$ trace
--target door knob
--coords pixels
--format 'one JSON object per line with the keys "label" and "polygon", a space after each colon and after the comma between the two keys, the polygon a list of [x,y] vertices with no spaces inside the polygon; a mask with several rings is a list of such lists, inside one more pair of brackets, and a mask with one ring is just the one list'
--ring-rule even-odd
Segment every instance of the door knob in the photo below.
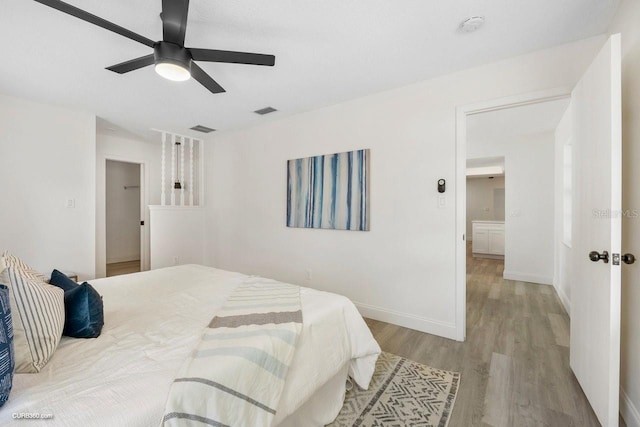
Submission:
{"label": "door knob", "polygon": [[596,262],[603,260],[605,264],[609,262],[609,254],[607,251],[603,251],[602,254],[601,254],[596,251],[592,251],[588,254],[591,261]]}
{"label": "door knob", "polygon": [[632,254],[629,253],[622,255],[621,260],[626,264],[633,264],[635,261],[635,256]]}

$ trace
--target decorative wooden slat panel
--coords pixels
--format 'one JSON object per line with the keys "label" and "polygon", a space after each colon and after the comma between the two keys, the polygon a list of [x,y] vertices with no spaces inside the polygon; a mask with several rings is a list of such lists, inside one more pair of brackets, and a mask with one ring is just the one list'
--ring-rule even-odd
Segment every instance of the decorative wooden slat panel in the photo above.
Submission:
{"label": "decorative wooden slat panel", "polygon": [[[202,140],[165,131],[160,131],[162,140],[161,184],[161,206],[202,206],[204,198],[203,191],[203,144]],[[167,166],[167,161],[171,161],[170,172]],[[175,185],[179,182],[180,186],[176,190]],[[188,162],[185,159],[185,155],[189,156]]]}

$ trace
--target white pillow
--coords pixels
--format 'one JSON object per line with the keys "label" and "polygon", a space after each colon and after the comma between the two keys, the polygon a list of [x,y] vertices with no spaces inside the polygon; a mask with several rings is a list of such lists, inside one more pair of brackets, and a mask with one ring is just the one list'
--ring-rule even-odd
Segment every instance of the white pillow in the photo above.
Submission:
{"label": "white pillow", "polygon": [[[0,264],[0,273],[6,268],[10,267],[14,267],[22,271],[23,275],[25,275],[34,280],[49,283],[46,277],[28,265],[18,257],[12,254],[8,251],[5,251],[2,255],[2,260]],[[2,268],[2,264],[4,264],[4,268]]]}
{"label": "white pillow", "polygon": [[33,278],[31,273],[9,265],[0,275],[0,282],[4,282],[10,289],[10,300],[13,325],[15,365],[15,373],[30,373],[39,372],[46,364],[55,351],[62,335],[65,320],[64,293],[62,289]]}

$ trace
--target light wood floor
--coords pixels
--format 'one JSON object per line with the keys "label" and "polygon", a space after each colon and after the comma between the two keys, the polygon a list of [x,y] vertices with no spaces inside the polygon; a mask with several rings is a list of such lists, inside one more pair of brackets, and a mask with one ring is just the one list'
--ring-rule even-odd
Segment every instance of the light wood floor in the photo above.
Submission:
{"label": "light wood floor", "polygon": [[140,272],[140,260],[134,260],[136,261],[131,261],[115,263],[107,264],[106,267],[106,276],[108,277],[126,274]]}
{"label": "light wood floor", "polygon": [[504,427],[547,426],[600,426],[569,366],[569,319],[552,286],[505,280],[502,276],[504,261],[468,257],[467,264],[467,341],[462,343],[369,319],[365,319],[383,350],[433,367],[461,372],[461,384],[450,421],[450,427],[483,426]]}

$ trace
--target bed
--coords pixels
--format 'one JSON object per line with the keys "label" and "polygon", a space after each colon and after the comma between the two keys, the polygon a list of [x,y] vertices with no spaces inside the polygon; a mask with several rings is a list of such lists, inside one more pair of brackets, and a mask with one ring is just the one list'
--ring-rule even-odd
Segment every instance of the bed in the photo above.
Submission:
{"label": "bed", "polygon": [[[62,338],[53,356],[41,372],[34,374],[16,374],[9,400],[0,410],[0,425],[5,425],[26,414],[54,415],[52,420],[22,419],[23,425],[106,426],[157,426],[161,424],[168,392],[177,371],[199,339],[204,328],[224,303],[228,295],[249,276],[198,265],[186,265],[90,281],[103,297],[105,322],[101,335],[94,339]],[[351,376],[359,386],[368,387],[380,349],[354,305],[346,297],[301,287],[300,294],[303,318],[302,329],[273,424],[282,427],[321,426],[331,422],[342,407],[347,376]]]}

